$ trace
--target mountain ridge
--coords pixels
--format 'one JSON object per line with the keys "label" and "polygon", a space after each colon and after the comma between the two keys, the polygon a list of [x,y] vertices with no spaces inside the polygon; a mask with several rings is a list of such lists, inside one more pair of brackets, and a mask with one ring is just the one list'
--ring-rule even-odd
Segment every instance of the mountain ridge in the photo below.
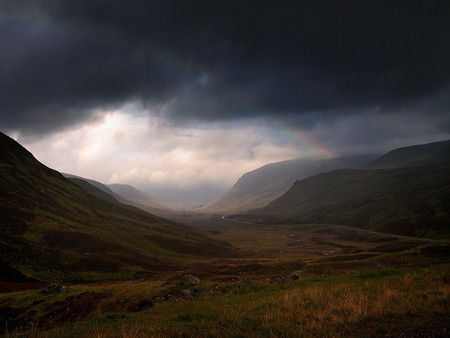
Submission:
{"label": "mountain ridge", "polygon": [[[449,141],[430,144],[400,148],[380,157],[378,162],[373,162],[379,166],[387,161],[389,168],[379,169],[339,169],[316,175],[297,181],[290,190],[264,207],[233,216],[238,219],[257,221],[264,223],[327,223],[348,225],[376,231],[414,236],[436,238],[440,237],[447,238],[450,221],[450,157],[448,153]],[[395,162],[399,166],[393,168]],[[410,155],[404,157],[405,152]]]}
{"label": "mountain ridge", "polygon": [[375,158],[377,156],[368,154],[366,155],[361,155],[314,160],[315,159],[296,159],[267,164],[250,172],[245,173],[226,194],[197,210],[204,212],[238,212],[264,206],[279,197],[291,188],[295,181],[315,174],[343,167],[347,167],[351,168],[360,167],[368,161]]}
{"label": "mountain ridge", "polygon": [[416,166],[438,162],[440,162],[442,158],[450,158],[450,140],[444,140],[442,141],[397,148],[372,161],[368,162],[363,168],[368,169],[385,169],[405,167]]}
{"label": "mountain ridge", "polygon": [[101,197],[112,198],[122,203],[136,207],[152,214],[165,218],[173,218],[174,210],[170,208],[154,197],[149,194],[139,190],[130,185],[124,184],[116,184],[106,185],[100,182],[94,180],[71,174],[63,173],[64,176],[85,190]]}

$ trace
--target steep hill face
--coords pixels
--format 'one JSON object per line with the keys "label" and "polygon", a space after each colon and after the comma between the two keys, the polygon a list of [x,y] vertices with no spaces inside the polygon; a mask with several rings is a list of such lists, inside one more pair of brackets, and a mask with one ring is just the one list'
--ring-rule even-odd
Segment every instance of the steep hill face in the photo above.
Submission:
{"label": "steep hill face", "polygon": [[[414,149],[415,157],[420,158],[427,158],[428,165],[404,166],[404,163],[418,163],[405,160],[403,151],[396,151],[389,153],[389,164],[398,163],[402,168],[370,170],[357,170],[343,169],[317,175],[296,182],[292,188],[282,196],[263,208],[252,210],[238,218],[266,223],[277,222],[308,223],[324,223],[341,224],[395,234],[437,238],[448,238],[450,221],[450,156],[442,157],[442,153],[436,149],[432,152],[434,145]],[[399,154],[401,158],[396,158],[391,154]],[[422,149],[425,152],[421,155],[418,149]],[[437,147],[441,148],[442,144],[438,142]]]}
{"label": "steep hill face", "polygon": [[213,212],[238,212],[255,208],[262,207],[280,196],[288,190],[296,180],[302,179],[318,173],[325,172],[339,168],[358,168],[376,156],[373,155],[363,155],[359,156],[319,160],[303,159],[296,159],[269,164],[243,175],[232,188],[232,189],[223,196],[203,207],[199,209],[200,211]]}
{"label": "steep hill face", "polygon": [[185,226],[151,215],[141,210],[88,192],[66,179],[58,172],[48,168],[36,160],[31,153],[7,136],[0,133],[0,260],[13,268],[32,276],[49,281],[72,280],[92,280],[110,278],[129,278],[137,271],[153,271],[175,269],[179,264],[179,259],[195,256],[234,256],[234,252],[224,243],[211,240],[190,230]]}

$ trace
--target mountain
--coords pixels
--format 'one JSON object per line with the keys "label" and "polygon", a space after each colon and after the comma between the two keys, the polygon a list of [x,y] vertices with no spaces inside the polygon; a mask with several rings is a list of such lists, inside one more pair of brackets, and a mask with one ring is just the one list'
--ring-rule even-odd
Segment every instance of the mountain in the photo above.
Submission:
{"label": "mountain", "polygon": [[0,132],[0,260],[12,269],[3,266],[2,271],[19,271],[25,275],[48,281],[60,281],[93,280],[117,278],[130,278],[135,272],[142,271],[150,272],[183,269],[185,264],[180,262],[191,257],[207,256],[227,257],[236,255],[227,244],[213,240],[192,231],[186,226],[147,213],[137,208],[87,192],[67,179],[60,173],[45,166],[35,159],[33,155],[15,141]]}
{"label": "mountain", "polygon": [[83,179],[74,177],[68,177],[64,174],[63,174],[66,178],[74,183],[86,191],[90,193],[98,196],[104,198],[115,201],[118,199],[114,197],[114,194],[111,194],[107,193],[103,190],[98,188],[87,181]]}
{"label": "mountain", "polygon": [[175,211],[166,206],[161,202],[149,194],[141,191],[129,185],[121,184],[113,184],[108,186],[94,180],[81,177],[70,174],[63,173],[64,176],[85,190],[98,196],[109,199],[113,199],[125,204],[137,207],[152,214],[167,218],[173,218]]}
{"label": "mountain", "polygon": [[[117,196],[110,188],[103,184],[97,181],[74,175],[66,173],[62,173],[63,176],[70,180],[84,189],[92,193],[97,194],[101,196],[109,199],[120,200],[120,196]],[[97,191],[100,190],[101,192]]]}
{"label": "mountain", "polygon": [[232,188],[229,192],[203,207],[198,209],[199,211],[210,212],[238,212],[264,206],[279,197],[288,190],[296,180],[305,178],[315,174],[328,171],[339,168],[359,168],[368,161],[377,157],[374,155],[362,155],[358,156],[316,160],[308,159],[297,159],[268,164],[262,167],[243,175]]}
{"label": "mountain", "polygon": [[400,148],[393,150],[382,156],[366,164],[363,168],[370,169],[384,169],[408,167],[414,166],[427,165],[445,160],[450,158],[450,140],[435,142],[431,143]]}
{"label": "mountain", "polygon": [[[316,175],[300,181],[296,181],[292,188],[279,198],[262,208],[253,210],[234,217],[265,223],[279,222],[300,223],[323,223],[342,224],[372,230],[402,235],[441,238],[449,237],[450,213],[450,156],[448,156],[446,143],[440,143],[397,149],[372,162],[371,166],[388,165],[391,169],[342,169]],[[409,158],[405,153],[412,154]]]}
{"label": "mountain", "polygon": [[133,205],[148,211],[155,209],[169,210],[170,208],[165,205],[154,197],[149,194],[139,190],[129,185],[125,184],[112,184],[107,186],[109,188],[113,191],[115,195],[123,199],[123,203]]}

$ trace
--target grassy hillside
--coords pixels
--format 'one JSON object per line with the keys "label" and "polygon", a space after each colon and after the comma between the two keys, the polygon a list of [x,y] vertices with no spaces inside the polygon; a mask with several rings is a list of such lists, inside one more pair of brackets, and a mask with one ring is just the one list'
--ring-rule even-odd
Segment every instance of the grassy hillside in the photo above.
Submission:
{"label": "grassy hillside", "polygon": [[106,199],[117,201],[117,197],[116,199],[114,193],[110,194],[111,193],[106,192],[102,189],[98,188],[90,183],[86,180],[80,178],[72,177],[67,177],[70,181],[74,183],[80,187],[84,190],[90,193]]}
{"label": "grassy hillside", "polygon": [[27,274],[46,280],[77,280],[130,277],[137,271],[155,271],[177,268],[177,260],[181,258],[188,261],[191,256],[226,256],[235,254],[225,244],[211,240],[190,230],[185,226],[151,215],[139,209],[89,193],[63,177],[60,173],[46,167],[37,161],[32,154],[6,135],[0,133],[0,258],[7,264]]}
{"label": "grassy hillside", "polygon": [[[177,212],[169,208],[152,196],[129,185],[121,184],[113,184],[109,187],[97,181],[69,174],[63,173],[64,176],[83,189],[100,197],[109,199],[113,199],[127,205],[130,205],[138,208],[157,216],[170,219],[177,219]],[[114,192],[111,188],[115,190]]]}
{"label": "grassy hillside", "polygon": [[102,191],[106,194],[111,196],[112,197],[116,200],[120,200],[120,197],[115,194],[112,190],[105,185],[97,181],[74,175],[65,173],[62,173],[62,175],[81,187],[88,191],[98,193],[98,191],[97,190],[92,188],[91,186],[98,189]]}
{"label": "grassy hillside", "polygon": [[450,223],[450,161],[442,161],[441,163],[427,166],[385,170],[355,170],[343,169],[317,175],[295,183],[293,187],[281,197],[263,208],[250,211],[246,214],[237,217],[249,220],[264,222],[323,223],[341,224],[359,227],[367,229],[403,235],[430,237],[448,237],[448,227]]}
{"label": "grassy hillside", "polygon": [[430,165],[436,162],[438,163],[445,159],[450,159],[450,140],[443,141],[400,148],[393,150],[382,156],[366,164],[363,168],[370,169],[388,169],[405,167]]}
{"label": "grassy hillside", "polygon": [[213,212],[237,212],[247,210],[264,206],[279,197],[291,187],[295,181],[316,174],[339,168],[358,168],[376,156],[371,155],[363,155],[359,156],[317,160],[307,159],[296,159],[269,164],[243,175],[232,188],[232,189],[223,196],[203,207],[199,209],[200,211]]}
{"label": "grassy hillside", "polygon": [[[345,337],[353,336],[372,337],[384,336],[435,337],[445,336],[449,329],[448,304],[450,288],[449,279],[449,243],[418,239],[405,239],[390,235],[376,234],[361,230],[329,225],[291,225],[263,226],[230,222],[219,218],[214,221],[198,223],[196,228],[219,238],[228,240],[243,256],[231,259],[211,259],[208,264],[198,264],[190,272],[201,278],[200,284],[188,286],[177,284],[182,274],[173,272],[143,280],[123,282],[69,285],[66,293],[45,295],[35,289],[0,295],[0,334],[8,333],[12,336],[59,337],[63,336],[152,337],[263,337],[267,336],[296,337],[308,336]],[[294,271],[301,271],[299,279],[289,280],[288,275]]]}

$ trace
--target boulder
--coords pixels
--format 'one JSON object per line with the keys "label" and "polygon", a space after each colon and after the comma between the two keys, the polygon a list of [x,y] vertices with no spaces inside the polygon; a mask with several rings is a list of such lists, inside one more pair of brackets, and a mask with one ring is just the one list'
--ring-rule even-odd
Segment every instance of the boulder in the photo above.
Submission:
{"label": "boulder", "polygon": [[196,292],[194,291],[196,290],[184,289],[182,292],[183,296],[190,298],[196,297],[195,296]]}
{"label": "boulder", "polygon": [[287,276],[286,277],[286,281],[293,281],[298,279],[304,275],[304,274],[302,270],[298,270],[293,272]]}
{"label": "boulder", "polygon": [[191,286],[200,283],[200,279],[190,274],[187,274],[180,279],[177,284],[179,286]]}
{"label": "boulder", "polygon": [[58,294],[62,293],[66,293],[70,291],[68,288],[62,285],[51,285],[41,290],[40,289],[39,294],[43,295]]}

